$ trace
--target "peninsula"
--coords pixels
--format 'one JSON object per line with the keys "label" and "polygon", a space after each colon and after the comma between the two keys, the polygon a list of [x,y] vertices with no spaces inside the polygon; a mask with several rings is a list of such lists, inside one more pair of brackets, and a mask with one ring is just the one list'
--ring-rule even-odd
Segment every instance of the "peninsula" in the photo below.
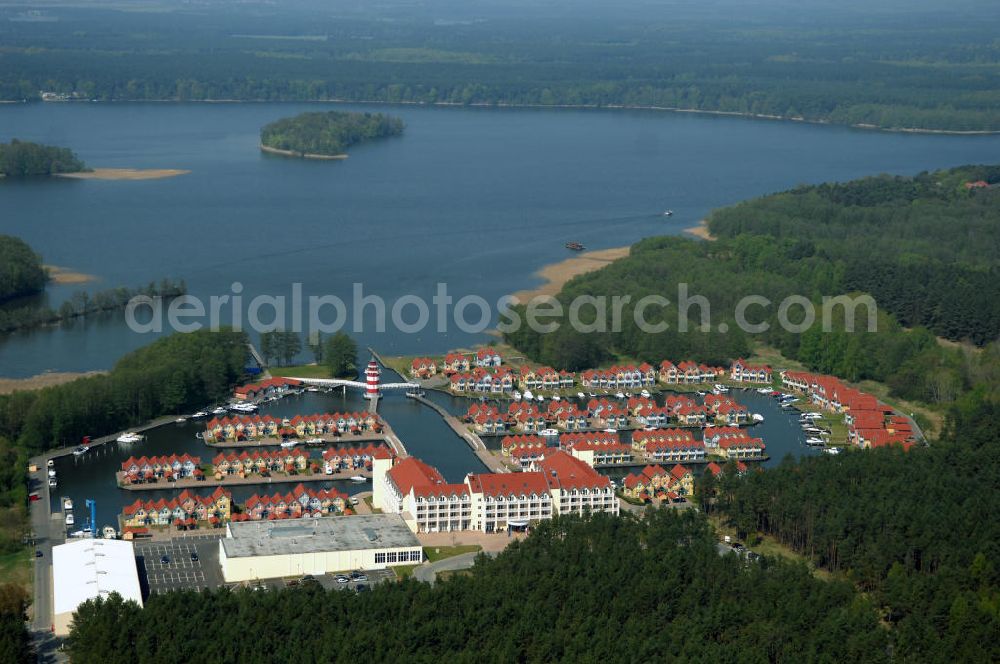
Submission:
{"label": "peninsula", "polygon": [[317,159],[343,159],[347,157],[346,150],[353,145],[373,139],[402,134],[404,125],[400,119],[382,114],[331,111],[305,113],[273,122],[262,127],[260,147],[262,151],[283,156]]}
{"label": "peninsula", "polygon": [[8,143],[0,143],[0,176],[9,177],[48,176],[65,173],[78,173],[86,170],[85,164],[77,155],[67,148],[45,145],[13,139]]}

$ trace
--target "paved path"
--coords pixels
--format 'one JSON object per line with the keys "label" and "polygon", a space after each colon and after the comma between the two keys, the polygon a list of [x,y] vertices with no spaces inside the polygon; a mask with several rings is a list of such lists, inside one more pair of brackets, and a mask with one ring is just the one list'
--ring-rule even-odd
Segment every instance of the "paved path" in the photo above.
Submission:
{"label": "paved path", "polygon": [[154,482],[147,483],[123,484],[124,473],[120,471],[116,474],[116,480],[120,489],[130,491],[159,490],[180,490],[222,486],[223,487],[246,485],[264,485],[282,483],[303,483],[342,480],[347,480],[354,476],[372,477],[372,473],[363,468],[326,475],[322,472],[311,474],[294,475],[278,474],[266,477],[258,475],[252,475],[241,478],[236,475],[226,476],[221,480],[217,480],[213,477],[207,477],[203,482],[192,478],[186,478],[171,482],[164,479]]}
{"label": "paved path", "polygon": [[[414,569],[413,576],[416,579],[433,585],[439,572],[452,571],[469,569],[473,566],[476,558],[480,552],[471,552],[469,553],[461,554],[435,562],[422,564]],[[485,552],[486,555],[495,556],[497,552]]]}
{"label": "paved path", "polygon": [[38,465],[38,470],[29,476],[32,486],[40,496],[40,500],[30,502],[30,517],[35,540],[35,549],[42,552],[42,556],[34,558],[35,563],[34,576],[34,601],[32,607],[32,629],[40,631],[50,630],[53,623],[52,608],[52,547],[65,542],[65,527],[62,521],[61,512],[50,513],[50,499],[47,478],[47,457],[37,457],[31,462]]}
{"label": "paved path", "polygon": [[408,393],[406,396],[430,408],[439,414],[447,425],[460,437],[465,441],[478,457],[492,472],[499,473],[511,472],[507,466],[489,450],[478,434],[471,431],[456,417],[439,405],[419,395]]}

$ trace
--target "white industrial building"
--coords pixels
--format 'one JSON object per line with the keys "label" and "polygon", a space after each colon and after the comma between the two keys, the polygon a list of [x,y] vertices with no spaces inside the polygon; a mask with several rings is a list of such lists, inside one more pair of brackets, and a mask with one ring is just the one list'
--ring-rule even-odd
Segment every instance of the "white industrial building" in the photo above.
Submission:
{"label": "white industrial building", "polygon": [[132,542],[101,539],[78,539],[52,548],[53,575],[53,600],[54,628],[57,635],[68,635],[73,613],[79,605],[90,599],[107,596],[115,592],[127,600],[133,600],[142,606],[142,597]]}
{"label": "white industrial building", "polygon": [[276,521],[246,521],[227,524],[225,537],[220,540],[220,562],[225,582],[237,582],[311,574],[315,575],[359,569],[369,570],[422,562],[422,547],[400,515],[375,514]]}

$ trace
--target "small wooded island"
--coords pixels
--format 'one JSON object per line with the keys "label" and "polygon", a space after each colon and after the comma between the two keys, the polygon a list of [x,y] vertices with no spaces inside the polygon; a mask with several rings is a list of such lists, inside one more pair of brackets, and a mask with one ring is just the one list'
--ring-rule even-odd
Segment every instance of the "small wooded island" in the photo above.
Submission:
{"label": "small wooded island", "polygon": [[68,148],[40,144],[13,139],[8,143],[0,143],[0,176],[14,177],[45,176],[67,173],[79,173],[87,170],[85,164]]}
{"label": "small wooded island", "polygon": [[294,117],[281,119],[262,127],[260,148],[266,152],[288,156],[319,159],[341,159],[347,157],[346,150],[353,145],[373,139],[401,134],[404,127],[402,120],[385,114],[334,111],[322,112],[307,112]]}

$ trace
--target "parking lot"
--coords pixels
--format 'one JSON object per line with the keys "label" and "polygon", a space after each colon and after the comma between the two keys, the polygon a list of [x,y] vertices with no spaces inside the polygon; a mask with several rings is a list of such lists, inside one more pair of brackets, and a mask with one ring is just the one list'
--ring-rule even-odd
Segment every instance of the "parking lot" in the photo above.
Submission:
{"label": "parking lot", "polygon": [[[175,590],[214,588],[222,585],[223,581],[218,560],[218,536],[207,536],[188,537],[168,542],[149,542],[137,543],[135,548],[140,580],[144,595]],[[192,560],[192,553],[197,555],[198,560]],[[169,562],[162,562],[165,555]]]}
{"label": "parking lot", "polygon": [[[347,590],[356,592],[358,587],[362,585],[370,588],[378,584],[396,580],[396,574],[390,569],[383,570],[361,570],[368,579],[359,581],[351,580],[346,583],[337,582],[337,574],[314,575],[314,580],[327,590]],[[303,583],[302,578],[288,578],[262,579],[258,581],[233,584],[227,584],[231,587],[236,588],[245,586],[250,587],[257,586],[275,590],[279,589],[299,586]],[[351,571],[346,571],[342,574],[350,579]]]}

